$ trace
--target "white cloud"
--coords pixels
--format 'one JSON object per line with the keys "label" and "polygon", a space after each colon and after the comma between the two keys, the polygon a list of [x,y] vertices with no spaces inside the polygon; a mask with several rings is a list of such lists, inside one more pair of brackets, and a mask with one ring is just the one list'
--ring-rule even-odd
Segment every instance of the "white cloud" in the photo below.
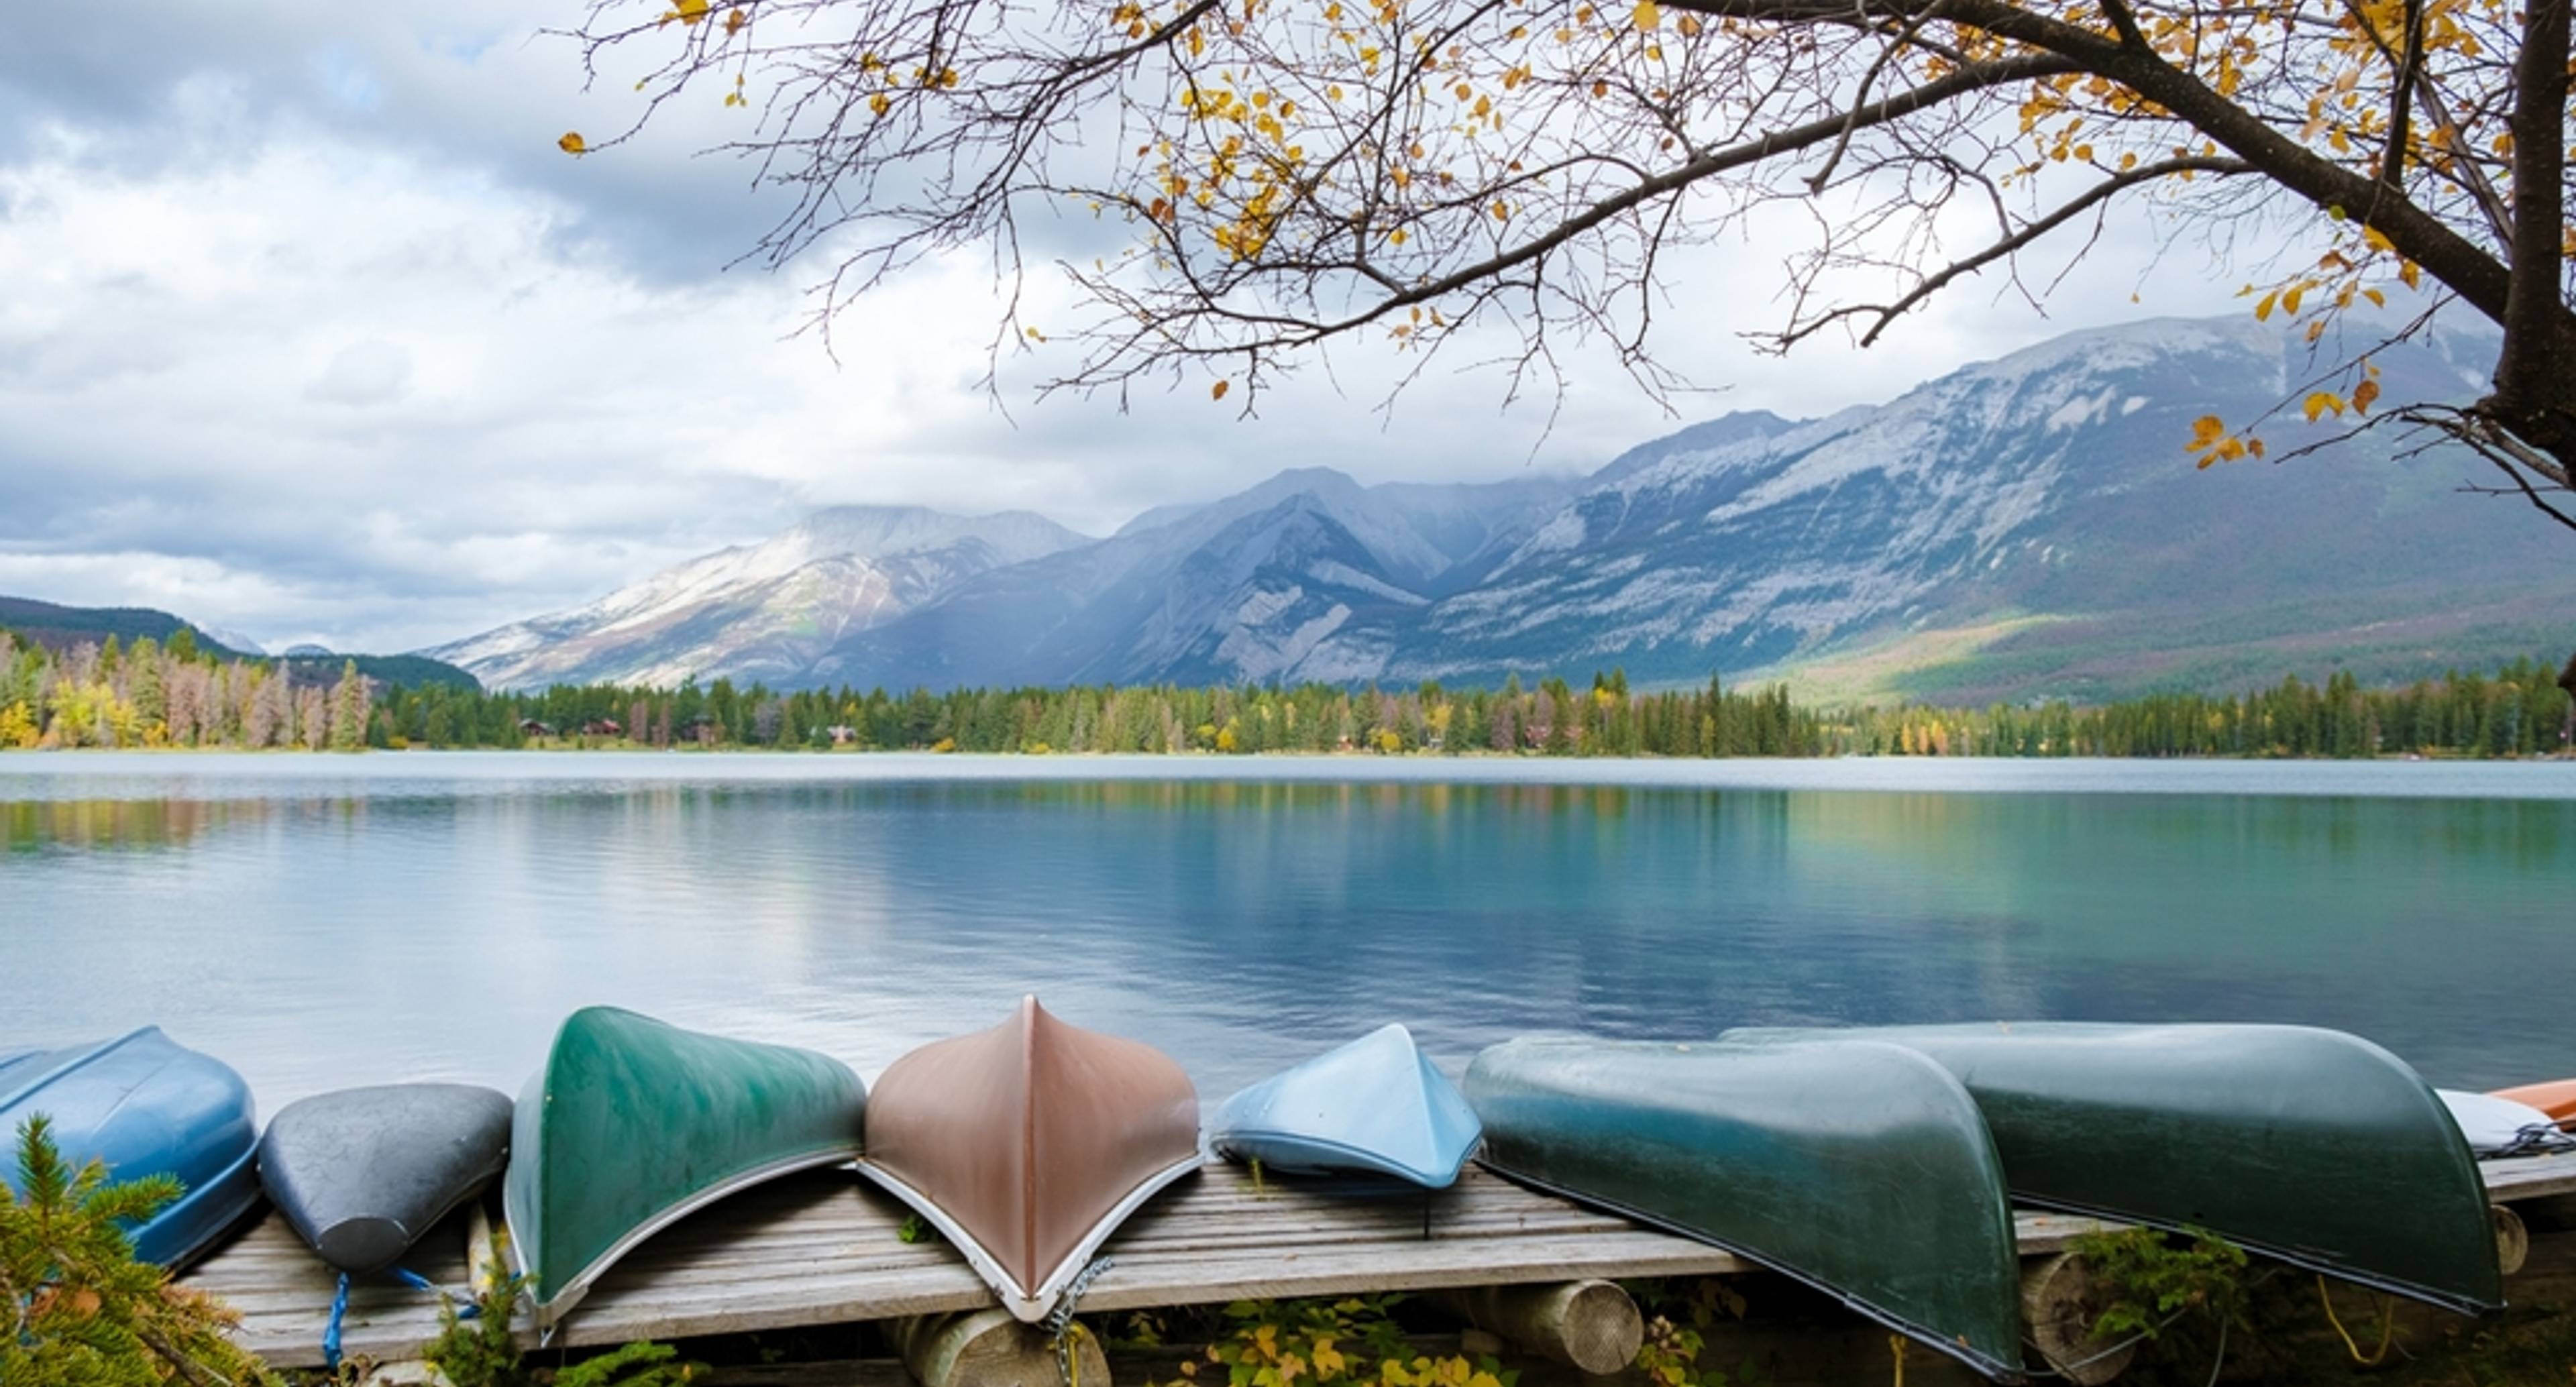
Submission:
{"label": "white cloud", "polygon": [[[884,500],[972,511],[1027,506],[1097,533],[1152,505],[1235,491],[1283,467],[1329,463],[1369,480],[1482,478],[1590,466],[1672,426],[1602,354],[1581,359],[1552,427],[1546,399],[1500,414],[1500,377],[1435,370],[1381,417],[1382,382],[1405,363],[1379,344],[1349,344],[1266,400],[1251,423],[1194,386],[1129,402],[1030,399],[1058,347],[1004,360],[999,409],[981,386],[995,302],[988,260],[970,251],[907,275],[837,325],[838,364],[797,327],[808,270],[720,269],[756,232],[761,204],[738,165],[690,156],[721,128],[714,113],[689,113],[635,145],[575,162],[551,149],[566,125],[606,128],[622,108],[579,91],[573,52],[528,31],[574,18],[493,0],[394,7],[289,3],[221,14],[171,0],[145,25],[68,5],[45,10],[32,45],[0,61],[0,115],[23,115],[0,141],[0,262],[12,267],[0,333],[0,590],[57,600],[156,604],[272,643],[311,638],[341,648],[404,649],[582,600],[671,560],[769,532],[816,503]],[[2139,315],[2222,311],[2230,291],[2189,251],[2130,300],[2155,249],[2154,227],[2131,217],[2076,265],[2049,321],[1987,282],[1961,285],[1868,352],[1820,341],[1784,359],[1753,355],[1738,334],[1776,323],[1778,266],[1803,224],[1786,216],[1678,261],[1673,302],[1659,309],[1666,355],[1719,393],[1684,401],[1688,419],[1757,406],[1802,416],[1889,397],[1929,375],[2075,327]],[[1036,322],[1071,321],[1062,285],[1042,275],[1030,287]]]}

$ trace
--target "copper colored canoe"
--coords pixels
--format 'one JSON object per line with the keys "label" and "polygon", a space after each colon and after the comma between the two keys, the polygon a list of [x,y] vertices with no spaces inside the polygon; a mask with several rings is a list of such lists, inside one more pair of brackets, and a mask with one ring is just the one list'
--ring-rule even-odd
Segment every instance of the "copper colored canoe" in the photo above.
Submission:
{"label": "copper colored canoe", "polygon": [[2541,1111],[2552,1119],[2561,1123],[2576,1121],[2576,1078],[2539,1083],[2493,1091],[2493,1096],[2526,1104]]}
{"label": "copper colored canoe", "polygon": [[1013,1017],[995,1028],[922,1046],[888,1066],[870,1095],[862,1172],[912,1206],[959,1248],[1017,1319],[1043,1320],[1106,1237],[1152,1194],[1199,1165],[1198,1101],[1182,1068],[1151,1046],[1078,1028],[1054,1018],[1032,998],[1023,999]]}

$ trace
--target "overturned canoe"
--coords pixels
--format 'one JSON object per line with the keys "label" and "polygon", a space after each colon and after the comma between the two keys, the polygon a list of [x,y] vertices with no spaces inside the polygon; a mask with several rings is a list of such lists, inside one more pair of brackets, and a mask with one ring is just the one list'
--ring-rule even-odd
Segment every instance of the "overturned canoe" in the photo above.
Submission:
{"label": "overturned canoe", "polygon": [[868,1150],[858,1169],[913,1207],[958,1248],[1016,1318],[1043,1320],[1104,1239],[1153,1193],[1199,1166],[1197,1097],[1180,1066],[1151,1046],[1074,1027],[1044,1011],[1032,996],[999,1027],[922,1046],[888,1066],[876,1084],[869,1112]]}
{"label": "overturned canoe", "polygon": [[75,1168],[97,1159],[117,1182],[168,1174],[180,1181],[181,1197],[127,1231],[137,1259],[176,1268],[194,1259],[249,1212],[260,1196],[254,1160],[257,1133],[251,1096],[240,1074],[216,1059],[174,1043],[156,1027],[145,1027],[114,1040],[0,1056],[0,1124],[11,1147],[0,1176],[19,1195],[15,1140],[25,1118],[46,1115],[59,1153]]}
{"label": "overturned canoe", "polygon": [[2526,1104],[2541,1111],[2554,1121],[2562,1123],[2576,1122],[2576,1078],[2495,1090],[2491,1096]]}
{"label": "overturned canoe", "polygon": [[342,1271],[361,1275],[391,1267],[426,1232],[501,1173],[506,1163],[514,1105],[504,1093],[477,1086],[442,1083],[409,1083],[335,1091],[291,1103],[272,1118],[258,1148],[259,1180],[292,1226],[327,1262]]}
{"label": "overturned canoe", "polygon": [[2294,1264],[2468,1313],[2502,1302],[2501,1278],[2484,1183],[2444,1104],[2410,1066],[2376,1045],[2343,1033],[2292,1025],[1981,1024],[1824,1030],[1729,1031],[1726,1038],[1811,1042],[1819,1036],[1865,1038],[1906,1045],[1950,1069],[1976,1098],[2001,1154],[2014,1195],[2028,1203],[2169,1228],[2205,1230]]}
{"label": "overturned canoe", "polygon": [[1220,1155],[1286,1172],[1363,1171],[1391,1175],[1434,1189],[1451,1185],[1482,1137],[1473,1109],[1400,1024],[1391,1024],[1238,1092],[1224,1102],[1209,1123],[1210,1146]]}
{"label": "overturned canoe", "polygon": [[857,1075],[841,1062],[808,1050],[734,1040],[688,1031],[621,1009],[592,1006],[565,1020],[541,1069],[516,1103],[504,1203],[514,1252],[527,1278],[539,1328],[552,1327],[617,1259],[653,1233],[724,1195],[795,1170],[849,1160],[860,1150],[865,1091]]}
{"label": "overturned canoe", "polygon": [[1861,1041],[1749,1045],[1517,1040],[1487,1049],[1471,1065],[1463,1087],[1484,1127],[1483,1163],[1513,1178],[1712,1243],[1796,1278],[1992,1377],[2020,1373],[2018,1251],[2000,1163],[1971,1097],[1946,1070],[1904,1047]]}

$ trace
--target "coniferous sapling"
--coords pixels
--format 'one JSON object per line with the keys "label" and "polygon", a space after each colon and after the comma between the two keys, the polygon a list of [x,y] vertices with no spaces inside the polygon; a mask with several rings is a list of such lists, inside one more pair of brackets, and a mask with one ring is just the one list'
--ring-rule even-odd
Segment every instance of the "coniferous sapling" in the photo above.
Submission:
{"label": "coniferous sapling", "polygon": [[97,1160],[75,1170],[62,1158],[43,1115],[29,1117],[18,1132],[19,1195],[0,1186],[0,1308],[16,1322],[0,1334],[0,1387],[157,1387],[174,1381],[197,1387],[248,1387],[275,1381],[262,1365],[224,1336],[237,1317],[212,1298],[173,1284],[164,1268],[136,1261],[122,1224],[145,1219],[181,1195],[180,1182],[166,1175],[113,1184]]}

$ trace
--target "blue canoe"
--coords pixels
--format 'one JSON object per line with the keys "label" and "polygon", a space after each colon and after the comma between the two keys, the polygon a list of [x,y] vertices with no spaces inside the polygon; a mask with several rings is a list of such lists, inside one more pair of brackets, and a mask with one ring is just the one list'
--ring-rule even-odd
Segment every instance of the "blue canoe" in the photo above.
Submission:
{"label": "blue canoe", "polygon": [[116,1182],[170,1174],[183,1185],[182,1197],[128,1232],[138,1259],[176,1268],[189,1262],[245,1217],[261,1196],[255,1161],[257,1133],[251,1096],[243,1077],[224,1063],[175,1043],[154,1026],[115,1039],[52,1050],[0,1055],[0,1127],[5,1127],[11,1150],[4,1174],[14,1194],[20,1194],[14,1151],[19,1127],[29,1115],[46,1115],[61,1156],[75,1167],[100,1160]]}
{"label": "blue canoe", "polygon": [[1211,1145],[1221,1156],[1287,1172],[1360,1171],[1388,1174],[1432,1189],[1450,1186],[1481,1141],[1483,1130],[1467,1100],[1418,1047],[1404,1025],[1394,1023],[1240,1091],[1220,1105],[1210,1125]]}

